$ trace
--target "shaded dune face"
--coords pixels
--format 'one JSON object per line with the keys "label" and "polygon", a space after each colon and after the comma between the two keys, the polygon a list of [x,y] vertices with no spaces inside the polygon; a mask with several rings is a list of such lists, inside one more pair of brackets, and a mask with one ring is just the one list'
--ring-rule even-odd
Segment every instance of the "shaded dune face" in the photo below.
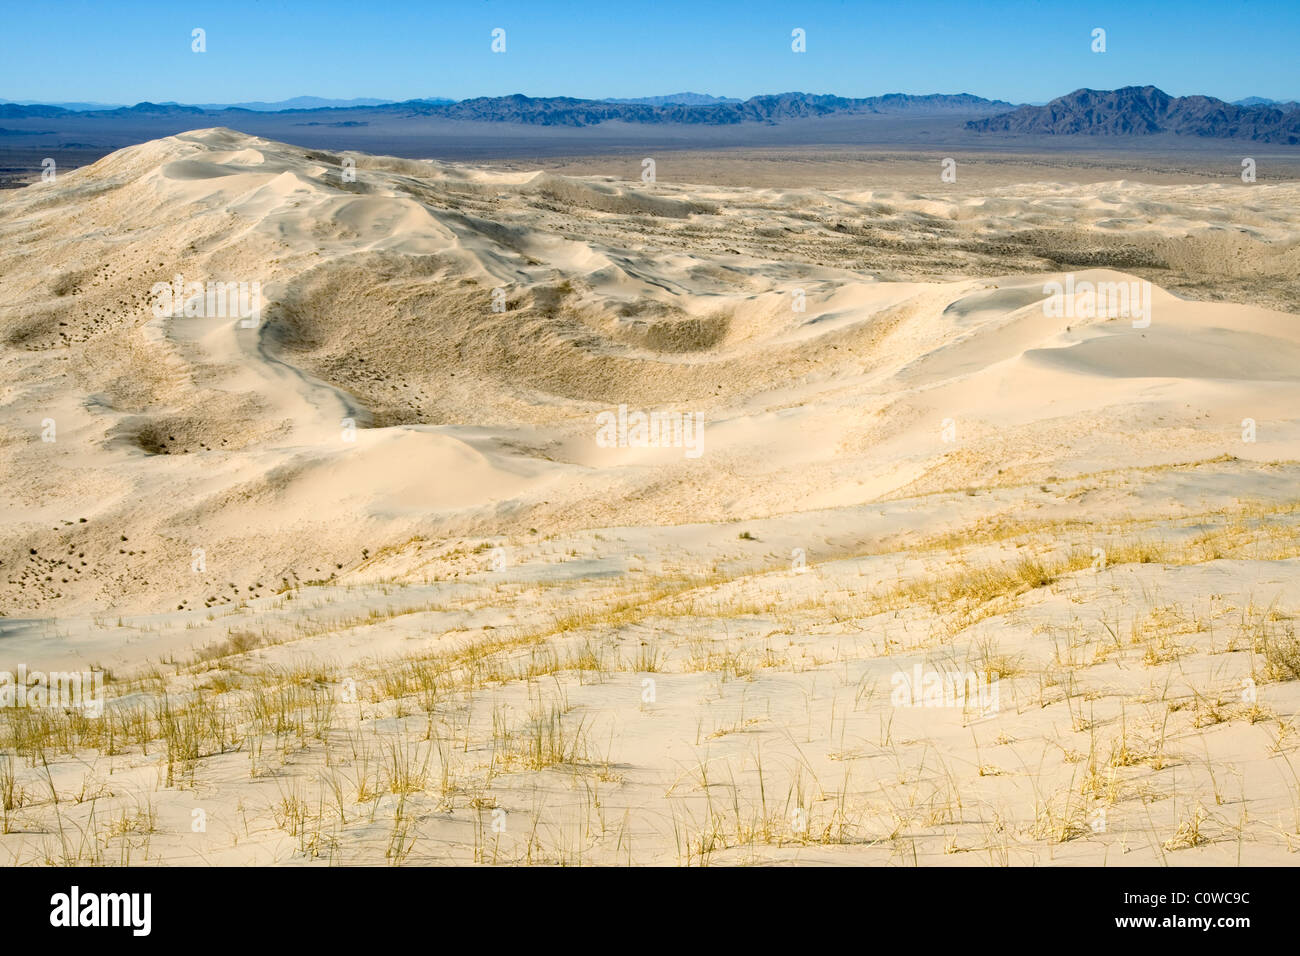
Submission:
{"label": "shaded dune face", "polygon": [[[412,538],[759,518],[1095,470],[1152,467],[1239,453],[1242,418],[1270,423],[1251,455],[1276,461],[1294,454],[1299,339],[1294,318],[1248,302],[1282,303],[1296,276],[1298,187],[1258,185],[1247,194],[1220,187],[1022,185],[979,196],[712,187],[575,178],[300,149],[227,130],[202,130],[122,150],[91,166],[0,198],[0,333],[7,384],[0,398],[1,471],[8,501],[0,531],[0,608],[5,614],[221,606],[308,580],[333,580]],[[1072,319],[1044,308],[1045,284],[1069,271],[1095,282],[1154,282],[1150,328],[1108,315]],[[596,441],[598,415],[616,408],[698,415],[706,422],[704,454],[608,447]],[[257,284],[259,316],[158,313],[156,288],[181,280]],[[1236,303],[1196,303],[1188,293],[1210,269]],[[203,572],[191,569],[196,548],[210,557]]]}

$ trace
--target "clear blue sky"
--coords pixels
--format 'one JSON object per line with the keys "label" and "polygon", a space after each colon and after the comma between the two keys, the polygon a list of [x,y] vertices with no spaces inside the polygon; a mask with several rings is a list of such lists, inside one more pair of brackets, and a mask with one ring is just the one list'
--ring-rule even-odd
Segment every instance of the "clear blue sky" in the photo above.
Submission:
{"label": "clear blue sky", "polygon": [[[1035,2],[1031,0],[947,2],[712,2],[708,0],[587,0],[580,2],[461,0],[457,2],[226,0],[217,3],[75,2],[6,2],[0,25],[0,98],[15,100],[225,102],[280,99],[304,94],[338,98],[503,95],[640,96],[690,90],[739,97],[792,90],[862,96],[891,92],[964,92],[1016,101],[1043,101],[1083,86],[1102,89],[1150,82],[1175,95],[1202,93],[1233,99],[1251,95],[1300,100],[1300,2]],[[1107,29],[1107,53],[1092,54],[1089,35],[1095,26]],[[807,30],[807,53],[792,54],[789,35],[795,26]],[[190,30],[206,29],[208,53],[190,52]],[[490,52],[490,30],[507,30],[507,53]]]}

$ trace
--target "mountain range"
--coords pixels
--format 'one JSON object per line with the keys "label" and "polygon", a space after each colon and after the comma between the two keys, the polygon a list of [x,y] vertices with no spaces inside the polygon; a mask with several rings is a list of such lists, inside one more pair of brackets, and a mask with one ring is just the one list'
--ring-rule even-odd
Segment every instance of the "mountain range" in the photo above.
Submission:
{"label": "mountain range", "polygon": [[728,103],[739,103],[744,102],[737,98],[715,96],[690,92],[683,92],[669,95],[631,98],[604,98],[602,102],[657,106],[674,105],[707,106]]}
{"label": "mountain range", "polygon": [[1022,106],[1007,113],[966,122],[966,129],[977,132],[1052,135],[1144,136],[1163,133],[1210,138],[1237,139],[1293,145],[1300,144],[1300,111],[1275,105],[1243,106],[1204,96],[1174,97],[1153,86],[1133,87],[1109,91],[1080,89],[1040,106]]}
{"label": "mountain range", "polygon": [[[181,104],[170,102],[161,105],[169,106],[188,105],[207,110],[244,109],[263,112],[310,109],[378,106],[394,102],[393,100],[370,98],[334,99],[311,96],[300,96],[274,102],[254,101],[231,103]],[[85,112],[108,111],[125,108],[125,104],[113,104],[97,102],[71,102],[13,101],[0,99],[0,105],[55,107],[72,112]],[[442,102],[454,102],[448,98]]]}
{"label": "mountain range", "polygon": [[1294,101],[1279,101],[1262,97],[1254,96],[1233,101],[1233,105],[1249,107],[1258,106],[1272,106],[1284,110],[1300,109],[1300,102]]}
{"label": "mountain range", "polygon": [[755,96],[744,101],[689,92],[635,99],[599,100],[569,97],[531,97],[520,94],[455,101],[429,98],[394,102],[375,100],[337,101],[305,96],[276,103],[255,101],[235,105],[158,103],[75,111],[59,105],[0,102],[0,120],[27,120],[32,128],[6,130],[11,137],[50,135],[50,121],[65,120],[69,130],[93,123],[104,130],[169,125],[178,129],[219,126],[252,127],[255,115],[282,126],[403,128],[416,118],[471,124],[507,124],[521,127],[588,128],[620,123],[623,129],[663,125],[722,127],[754,124],[776,126],[789,121],[828,117],[919,117],[971,134],[1134,137],[1161,134],[1300,145],[1300,106],[1252,97],[1233,103],[1206,96],[1174,97],[1151,85],[1107,91],[1080,89],[1042,105],[1022,105],[965,94],[892,94],[861,98],[794,92]]}
{"label": "mountain range", "polygon": [[[447,119],[480,122],[515,123],[544,126],[589,126],[612,121],[645,124],[730,125],[748,122],[767,122],[839,114],[907,113],[991,113],[1013,108],[1014,104],[965,94],[936,94],[919,96],[902,94],[855,98],[794,92],[753,97],[744,101],[717,99],[711,102],[692,102],[697,93],[648,98],[647,102],[595,100],[566,97],[530,97],[519,94],[461,100],[421,99],[365,106],[296,108],[277,112],[318,112],[327,110],[333,114],[362,110],[372,114],[432,116]],[[143,102],[130,107],[77,112],[79,116],[90,118],[139,115],[164,116],[210,116],[253,111],[251,106],[232,106],[219,109],[181,104]],[[54,118],[74,112],[56,106],[5,104],[0,105],[0,118]]]}

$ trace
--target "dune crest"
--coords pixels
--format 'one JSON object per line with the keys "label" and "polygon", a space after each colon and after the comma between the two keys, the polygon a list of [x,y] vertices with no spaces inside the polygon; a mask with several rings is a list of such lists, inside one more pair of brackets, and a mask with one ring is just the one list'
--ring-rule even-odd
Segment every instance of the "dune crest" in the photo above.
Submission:
{"label": "dune crest", "polygon": [[[1089,200],[1063,186],[1026,187],[980,201],[891,194],[729,189],[602,181],[306,150],[214,128],[147,143],[0,200],[0,325],[5,341],[3,578],[0,607],[7,614],[200,607],[265,596],[286,585],[345,576],[375,553],[423,537],[763,518],[969,486],[987,487],[1118,466],[1134,469],[1225,455],[1272,461],[1297,457],[1300,336],[1294,317],[1254,306],[1192,302],[1152,287],[1149,328],[1115,317],[1050,317],[1044,287],[1063,273],[905,279],[872,271],[870,256],[777,259],[750,224],[761,217],[772,235],[815,229],[808,213],[870,225],[930,218],[987,231],[1009,218],[1057,217],[1067,208],[1100,231],[1117,229],[1113,208],[1145,194],[1146,234],[1213,233],[1227,217],[1264,236],[1294,225],[1260,211],[1259,194],[1292,198],[1297,186],[1257,187],[1246,204],[1190,202],[1176,188],[1117,183]],[[619,406],[702,415],[709,451],[694,460],[671,448],[601,447],[596,416]],[[265,303],[255,328],[231,316],[156,316],[149,290],[178,276],[186,283],[258,282]],[[1139,283],[1131,274],[1089,268],[1070,275],[1082,283]],[[1259,423],[1259,442],[1242,446],[1242,418]],[[202,548],[212,571],[195,576],[189,555]],[[56,440],[41,441],[45,420],[55,422]]]}

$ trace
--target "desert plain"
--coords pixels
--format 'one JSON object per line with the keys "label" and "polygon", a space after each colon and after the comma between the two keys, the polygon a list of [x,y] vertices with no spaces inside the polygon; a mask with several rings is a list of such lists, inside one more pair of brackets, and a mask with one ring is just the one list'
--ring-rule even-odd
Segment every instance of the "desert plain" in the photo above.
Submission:
{"label": "desert plain", "polygon": [[[661,156],[648,177],[639,158],[599,156],[536,163],[423,161],[296,147],[222,128],[158,138],[0,196],[0,672],[94,671],[104,682],[97,707],[0,707],[0,864],[456,864],[1289,865],[1300,848],[1300,279],[1300,184],[1293,172],[1243,183],[1235,159],[1135,168],[1129,157],[959,156],[947,182],[938,156]],[[253,286],[251,315],[214,312],[189,283]],[[1122,308],[1096,308],[1101,289],[1126,292]]]}

